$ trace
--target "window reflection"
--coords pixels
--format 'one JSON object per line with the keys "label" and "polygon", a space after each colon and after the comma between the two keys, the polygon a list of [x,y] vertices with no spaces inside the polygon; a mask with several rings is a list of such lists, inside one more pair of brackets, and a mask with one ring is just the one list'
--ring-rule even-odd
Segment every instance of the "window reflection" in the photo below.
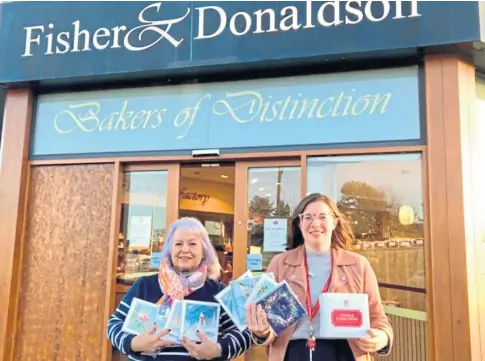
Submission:
{"label": "window reflection", "polygon": [[131,284],[139,277],[152,273],[157,273],[159,266],[157,255],[160,251],[164,242],[166,222],[166,196],[168,175],[168,171],[140,171],[138,172],[126,172],[123,177],[120,228],[118,248],[117,280],[122,283]]}
{"label": "window reflection", "polygon": [[[286,251],[287,245],[287,232],[289,225],[289,220],[294,209],[298,204],[300,200],[300,192],[301,172],[300,167],[273,167],[271,168],[250,168],[248,174],[248,253],[253,254],[262,254],[262,270],[265,270],[274,256],[279,253]],[[265,233],[265,229],[272,234]]]}
{"label": "window reflection", "polygon": [[381,287],[381,294],[384,304],[419,311],[425,311],[425,280],[423,238],[424,233],[421,158],[419,154],[352,156],[308,158],[308,193],[319,192],[327,195],[336,200],[341,211],[348,217],[356,237],[353,250],[365,256],[371,263]]}

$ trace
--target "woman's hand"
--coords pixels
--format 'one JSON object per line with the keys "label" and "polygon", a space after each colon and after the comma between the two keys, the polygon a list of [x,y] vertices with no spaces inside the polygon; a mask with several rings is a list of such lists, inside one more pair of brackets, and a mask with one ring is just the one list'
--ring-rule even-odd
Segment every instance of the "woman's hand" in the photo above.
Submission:
{"label": "woman's hand", "polygon": [[372,328],[367,331],[369,336],[357,339],[355,341],[357,345],[361,350],[365,352],[374,353],[382,349],[388,345],[389,341],[389,337],[384,331]]}
{"label": "woman's hand", "polygon": [[156,328],[155,324],[153,327],[148,330],[144,333],[136,336],[132,339],[130,347],[133,352],[143,352],[152,353],[156,352],[159,348],[171,345],[174,343],[172,341],[162,340],[161,338],[168,334],[170,331],[169,329],[165,329],[155,334]]}
{"label": "woman's hand", "polygon": [[265,338],[269,334],[270,330],[270,326],[267,320],[266,315],[261,305],[257,306],[253,304],[250,304],[246,311],[246,317],[248,330],[253,333],[256,337],[261,338]]}
{"label": "woman's hand", "polygon": [[197,330],[197,335],[201,341],[200,345],[192,341],[185,337],[184,336],[182,340],[182,344],[186,349],[192,357],[198,360],[210,360],[221,356],[221,353],[218,344],[207,338],[207,336],[201,332]]}

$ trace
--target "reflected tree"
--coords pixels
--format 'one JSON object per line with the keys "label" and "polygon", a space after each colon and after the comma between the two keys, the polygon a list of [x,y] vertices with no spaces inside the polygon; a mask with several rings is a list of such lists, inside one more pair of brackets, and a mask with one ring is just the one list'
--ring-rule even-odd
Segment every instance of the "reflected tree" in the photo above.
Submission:
{"label": "reflected tree", "polygon": [[262,218],[267,218],[271,217],[274,213],[276,209],[274,203],[269,198],[257,196],[254,196],[252,200],[249,203],[249,214],[254,217],[254,216],[258,216]]}
{"label": "reflected tree", "polygon": [[389,223],[391,212],[391,205],[388,201],[386,192],[378,189],[364,182],[351,181],[344,184],[341,189],[342,196],[338,203],[339,210],[347,216],[355,234],[359,238],[368,238],[381,239],[389,237],[390,232]]}

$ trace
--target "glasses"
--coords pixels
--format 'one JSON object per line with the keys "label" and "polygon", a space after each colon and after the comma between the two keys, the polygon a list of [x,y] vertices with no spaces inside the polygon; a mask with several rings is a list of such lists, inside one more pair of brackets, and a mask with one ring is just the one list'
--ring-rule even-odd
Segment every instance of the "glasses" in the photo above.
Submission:
{"label": "glasses", "polygon": [[317,215],[315,214],[303,213],[305,214],[299,214],[300,221],[303,223],[312,223],[314,220],[319,222],[322,223],[326,222],[330,219],[335,217],[335,215],[331,213],[322,213]]}

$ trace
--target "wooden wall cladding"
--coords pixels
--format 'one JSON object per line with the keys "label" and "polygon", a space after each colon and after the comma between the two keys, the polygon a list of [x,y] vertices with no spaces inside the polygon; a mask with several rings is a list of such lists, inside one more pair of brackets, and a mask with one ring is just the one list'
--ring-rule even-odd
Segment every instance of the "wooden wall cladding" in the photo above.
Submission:
{"label": "wooden wall cladding", "polygon": [[18,328],[14,361],[99,361],[106,333],[103,319],[105,303],[110,232],[110,220],[112,201],[113,165],[92,165],[52,166],[34,167],[31,174],[23,264],[22,287],[20,296]]}

